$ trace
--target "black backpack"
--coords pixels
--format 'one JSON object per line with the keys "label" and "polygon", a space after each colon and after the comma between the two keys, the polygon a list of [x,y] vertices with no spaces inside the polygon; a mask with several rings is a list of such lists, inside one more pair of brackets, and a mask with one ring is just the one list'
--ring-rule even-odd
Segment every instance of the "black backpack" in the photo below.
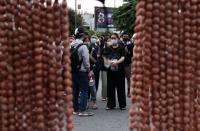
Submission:
{"label": "black backpack", "polygon": [[85,44],[79,44],[79,45],[75,47],[73,45],[70,50],[71,54],[70,60],[71,58],[71,64],[72,72],[78,72],[80,70],[82,62],[83,62],[83,61],[82,57],[80,60],[78,49],[83,45]]}

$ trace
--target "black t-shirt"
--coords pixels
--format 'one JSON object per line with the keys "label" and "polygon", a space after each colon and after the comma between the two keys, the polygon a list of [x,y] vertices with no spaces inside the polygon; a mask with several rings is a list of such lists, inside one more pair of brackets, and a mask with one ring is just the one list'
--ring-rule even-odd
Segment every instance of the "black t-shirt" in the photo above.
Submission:
{"label": "black t-shirt", "polygon": [[108,58],[111,50],[110,49],[109,47],[105,46],[103,47],[101,47],[100,50],[100,57],[99,59],[100,63],[102,72],[103,71],[107,71],[107,67],[106,69],[104,65],[104,61],[103,57]]}
{"label": "black t-shirt", "polygon": [[134,46],[132,42],[130,41],[126,41],[128,42],[121,42],[121,45],[124,46],[125,50],[125,58],[124,65],[126,66],[131,64],[133,55],[133,48]]}
{"label": "black t-shirt", "polygon": [[[111,45],[110,49],[110,53],[109,58],[111,60],[117,60],[115,59],[119,60],[121,57],[125,57],[125,50],[123,46],[119,45],[117,48],[113,48]],[[123,70],[124,64],[124,62],[120,63],[118,66],[118,70]]]}
{"label": "black t-shirt", "polygon": [[94,62],[90,60],[90,63],[91,67],[90,65],[92,71],[93,68],[99,69],[97,70],[100,70],[100,66],[101,66],[99,62],[99,59],[97,55],[99,55],[99,46],[90,46],[89,48],[89,52],[92,57],[96,60],[96,63],[94,63]]}

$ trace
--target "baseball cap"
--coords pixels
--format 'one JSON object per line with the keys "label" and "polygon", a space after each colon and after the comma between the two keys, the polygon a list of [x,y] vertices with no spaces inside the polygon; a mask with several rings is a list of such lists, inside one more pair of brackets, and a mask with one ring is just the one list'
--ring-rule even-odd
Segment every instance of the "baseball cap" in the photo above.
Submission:
{"label": "baseball cap", "polygon": [[79,27],[75,29],[75,38],[77,39],[82,37],[86,35],[85,31],[84,30],[82,27]]}

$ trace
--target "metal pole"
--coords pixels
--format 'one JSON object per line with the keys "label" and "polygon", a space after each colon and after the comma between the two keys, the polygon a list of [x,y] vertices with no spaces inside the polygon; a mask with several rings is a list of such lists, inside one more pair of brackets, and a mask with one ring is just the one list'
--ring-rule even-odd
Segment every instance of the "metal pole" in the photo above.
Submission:
{"label": "metal pole", "polygon": [[114,0],[114,8],[116,8],[116,0]]}
{"label": "metal pole", "polygon": [[77,27],[77,0],[75,0],[75,30]]}

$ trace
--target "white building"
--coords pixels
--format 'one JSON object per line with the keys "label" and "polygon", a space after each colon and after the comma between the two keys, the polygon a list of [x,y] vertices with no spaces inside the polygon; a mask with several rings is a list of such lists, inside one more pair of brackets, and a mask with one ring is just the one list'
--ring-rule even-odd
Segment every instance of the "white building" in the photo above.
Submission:
{"label": "white building", "polygon": [[81,14],[85,24],[84,26],[88,27],[92,30],[94,30],[94,25],[95,27],[94,20],[94,14],[88,13],[85,13]]}

